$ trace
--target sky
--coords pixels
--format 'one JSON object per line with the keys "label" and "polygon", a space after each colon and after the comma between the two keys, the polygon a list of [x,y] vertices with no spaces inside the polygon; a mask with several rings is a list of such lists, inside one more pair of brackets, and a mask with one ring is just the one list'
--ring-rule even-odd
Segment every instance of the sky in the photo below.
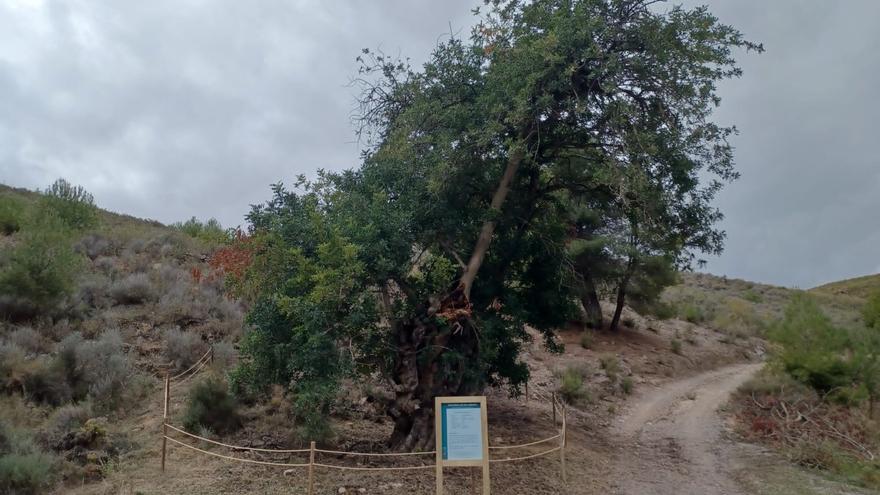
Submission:
{"label": "sky", "polygon": [[[226,227],[242,224],[250,205],[268,199],[272,182],[292,183],[298,174],[314,175],[316,169],[340,170],[358,166],[360,149],[351,122],[357,90],[349,84],[357,69],[355,58],[365,46],[423,61],[437,41],[450,33],[468,34],[474,1],[448,0],[317,1],[155,0],[134,3],[115,0],[0,0],[0,183],[32,189],[44,188],[60,176],[87,188],[102,208],[169,223],[191,217],[218,218]],[[704,272],[805,289],[829,281],[880,272],[880,161],[876,148],[880,100],[874,92],[880,85],[880,2],[873,0],[822,1],[818,0],[687,0],[686,5],[708,4],[713,13],[767,48],[765,54],[739,54],[744,77],[720,84],[723,101],[715,116],[719,123],[736,125],[741,132],[733,139],[740,178],[720,192],[716,204],[727,216],[720,225],[728,234],[725,253],[709,260]]]}

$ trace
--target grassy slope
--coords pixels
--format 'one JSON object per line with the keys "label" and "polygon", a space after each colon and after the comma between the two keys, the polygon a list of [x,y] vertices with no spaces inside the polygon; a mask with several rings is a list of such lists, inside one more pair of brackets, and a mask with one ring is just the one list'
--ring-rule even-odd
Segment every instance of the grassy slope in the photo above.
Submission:
{"label": "grassy slope", "polygon": [[880,290],[880,274],[874,274],[830,283],[819,286],[809,290],[809,292],[817,294],[833,295],[844,296],[852,298],[865,299],[871,294]]}

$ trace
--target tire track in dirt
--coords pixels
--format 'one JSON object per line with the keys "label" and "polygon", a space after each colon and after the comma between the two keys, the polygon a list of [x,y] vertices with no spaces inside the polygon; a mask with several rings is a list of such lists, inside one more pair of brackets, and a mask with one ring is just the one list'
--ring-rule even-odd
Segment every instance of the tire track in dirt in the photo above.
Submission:
{"label": "tire track in dirt", "polygon": [[612,494],[623,495],[745,495],[730,475],[735,459],[732,444],[722,438],[723,424],[716,410],[725,403],[733,392],[763,366],[762,364],[737,364],[662,385],[635,398],[632,405],[612,432],[613,440],[620,447],[612,473]]}

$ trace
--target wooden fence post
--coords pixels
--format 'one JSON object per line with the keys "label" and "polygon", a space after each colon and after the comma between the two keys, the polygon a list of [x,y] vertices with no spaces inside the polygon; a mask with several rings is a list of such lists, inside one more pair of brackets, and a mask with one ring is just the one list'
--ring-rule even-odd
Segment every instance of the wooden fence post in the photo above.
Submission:
{"label": "wooden fence post", "polygon": [[165,375],[164,394],[163,421],[162,430],[163,434],[162,443],[162,447],[161,468],[164,473],[165,469],[167,440],[167,421],[169,409],[170,396],[170,377],[167,370]]}
{"label": "wooden fence post", "polygon": [[315,441],[310,441],[310,449],[308,471],[308,495],[313,495],[314,491],[314,471],[315,449]]}
{"label": "wooden fence post", "polygon": [[551,397],[552,401],[551,400],[552,404],[553,424],[555,428],[557,421],[557,419],[556,396],[554,392]]}
{"label": "wooden fence post", "polygon": [[210,348],[210,362],[213,366],[214,360],[214,348],[213,343]]}
{"label": "wooden fence post", "polygon": [[561,472],[563,484],[567,482],[565,453],[566,441],[567,428],[566,419],[566,409],[564,405],[561,408],[562,423],[562,427],[560,441],[560,450]]}

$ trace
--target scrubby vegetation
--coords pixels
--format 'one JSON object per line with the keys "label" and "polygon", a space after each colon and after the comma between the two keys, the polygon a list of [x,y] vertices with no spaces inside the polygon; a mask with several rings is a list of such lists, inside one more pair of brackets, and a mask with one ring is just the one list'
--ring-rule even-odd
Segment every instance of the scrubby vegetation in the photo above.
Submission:
{"label": "scrubby vegetation", "polygon": [[241,426],[241,420],[238,403],[235,397],[229,392],[228,387],[223,381],[214,377],[210,377],[197,382],[190,390],[183,418],[183,424],[186,429],[192,432],[197,433],[208,431],[219,434],[226,434],[234,431]]}
{"label": "scrubby vegetation", "polygon": [[777,446],[795,462],[808,467],[831,471],[866,486],[880,487],[880,467],[876,455],[880,449],[880,435],[877,430],[876,405],[880,380],[880,335],[871,327],[870,310],[864,309],[865,323],[846,326],[836,325],[825,313],[817,300],[805,294],[794,294],[782,317],[770,326],[768,335],[777,345],[773,359],[773,366],[740,390],[739,413],[747,436]]}
{"label": "scrubby vegetation", "polygon": [[[237,356],[231,342],[242,333],[242,306],[223,295],[224,274],[204,262],[219,245],[220,237],[163,228],[158,224],[98,211],[90,193],[61,179],[41,193],[0,188],[0,229],[3,245],[0,258],[0,493],[42,493],[61,481],[76,483],[101,479],[131,445],[125,433],[111,426],[141,409],[147,393],[157,393],[164,370],[183,369],[200,357],[212,342],[217,344],[215,366],[232,366]],[[221,429],[214,422],[206,427]]]}

